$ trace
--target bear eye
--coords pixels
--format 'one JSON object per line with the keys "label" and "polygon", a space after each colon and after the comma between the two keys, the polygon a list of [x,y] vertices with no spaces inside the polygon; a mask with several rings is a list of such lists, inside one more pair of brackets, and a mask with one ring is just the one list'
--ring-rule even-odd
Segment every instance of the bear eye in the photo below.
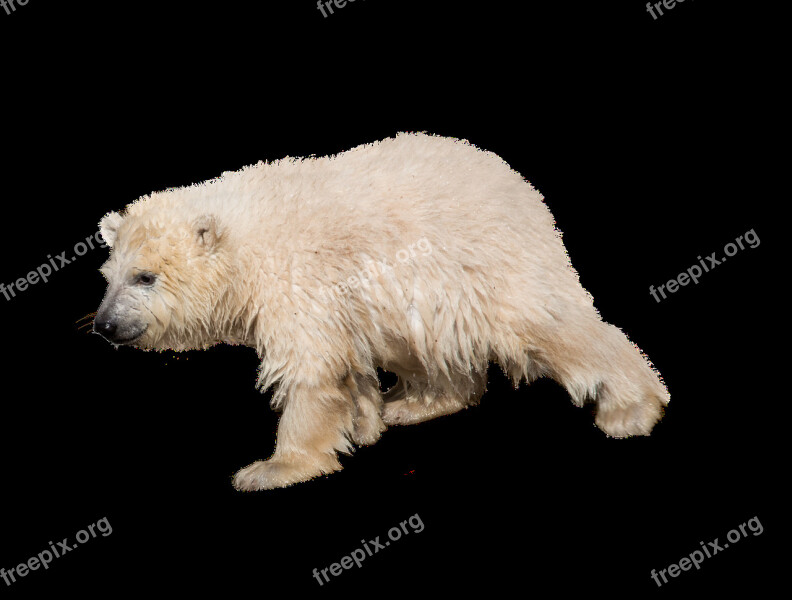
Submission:
{"label": "bear eye", "polygon": [[156,276],[151,273],[145,272],[137,275],[135,282],[140,285],[150,286],[155,282]]}

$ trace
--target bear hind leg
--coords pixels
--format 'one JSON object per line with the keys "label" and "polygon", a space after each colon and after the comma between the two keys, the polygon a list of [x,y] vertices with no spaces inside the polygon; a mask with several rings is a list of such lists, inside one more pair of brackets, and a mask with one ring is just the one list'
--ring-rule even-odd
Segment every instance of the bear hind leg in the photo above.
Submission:
{"label": "bear hind leg", "polygon": [[627,338],[618,328],[597,319],[591,319],[575,329],[554,330],[554,339],[541,350],[541,358],[545,372],[566,388],[575,403],[581,407],[587,400],[594,400],[597,406],[595,421],[598,427],[611,437],[624,437],[636,435],[648,435],[657,421],[662,417],[664,407],[668,402],[669,396],[656,371],[652,369],[648,360]]}

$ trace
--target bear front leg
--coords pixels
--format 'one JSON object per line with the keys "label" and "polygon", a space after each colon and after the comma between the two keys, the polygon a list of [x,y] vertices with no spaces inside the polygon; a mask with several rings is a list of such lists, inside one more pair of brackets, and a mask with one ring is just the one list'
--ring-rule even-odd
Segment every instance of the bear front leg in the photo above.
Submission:
{"label": "bear front leg", "polygon": [[234,478],[234,485],[238,490],[251,491],[283,487],[342,469],[336,454],[340,452],[350,453],[351,448],[349,439],[354,429],[355,404],[348,388],[343,382],[335,384],[316,385],[302,384],[293,385],[285,392],[284,407],[278,426],[276,450],[269,460],[255,462],[237,473]]}

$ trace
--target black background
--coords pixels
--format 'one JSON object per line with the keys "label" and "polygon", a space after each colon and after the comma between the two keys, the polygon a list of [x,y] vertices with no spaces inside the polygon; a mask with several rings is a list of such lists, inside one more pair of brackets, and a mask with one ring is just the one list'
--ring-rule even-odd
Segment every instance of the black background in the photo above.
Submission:
{"label": "black background", "polygon": [[[763,83],[764,45],[745,41],[773,18],[743,3],[684,2],[654,21],[641,2],[536,2],[518,11],[514,4],[357,0],[324,19],[312,1],[119,3],[31,1],[9,16],[0,8],[0,29],[3,234],[0,238],[0,282],[8,284],[95,232],[100,216],[152,191],[198,182],[261,160],[333,153],[410,130],[464,138],[499,155],[544,193],[574,264],[604,319],[619,326],[650,356],[672,393],[670,408],[650,438],[612,440],[594,427],[592,408],[575,408],[562,388],[546,379],[513,391],[496,368],[481,406],[433,422],[387,431],[379,443],[342,459],[343,472],[286,489],[243,495],[230,486],[236,470],[271,453],[278,418],[254,387],[258,362],[254,350],[228,346],[181,354],[115,350],[77,322],[98,307],[106,285],[98,270],[108,252],[97,248],[0,306],[4,336],[0,428],[3,466],[0,567],[11,568],[106,516],[114,530],[8,586],[0,580],[0,594],[31,597],[55,590],[93,596],[160,590],[184,594],[207,590],[264,597],[277,591],[391,593],[602,593],[631,596],[745,589],[762,594],[779,571],[781,525],[768,506],[778,487],[777,408],[786,392],[770,369],[770,341],[782,333],[767,302],[773,253],[767,225],[768,195],[747,165],[760,149],[763,113],[751,105]],[[650,576],[756,515],[765,528],[658,589]],[[752,228],[763,243],[743,251],[658,304],[648,292]],[[426,525],[320,588],[312,575],[416,513]]]}

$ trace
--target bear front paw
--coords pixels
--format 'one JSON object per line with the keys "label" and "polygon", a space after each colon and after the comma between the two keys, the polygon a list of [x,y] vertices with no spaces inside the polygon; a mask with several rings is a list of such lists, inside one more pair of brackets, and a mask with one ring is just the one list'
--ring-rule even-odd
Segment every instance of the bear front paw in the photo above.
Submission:
{"label": "bear front paw", "polygon": [[233,479],[233,486],[240,491],[253,491],[271,489],[282,487],[305,481],[323,474],[328,474],[341,468],[336,458],[334,456],[315,460],[308,457],[282,458],[271,459],[266,461],[257,461],[237,472]]}

